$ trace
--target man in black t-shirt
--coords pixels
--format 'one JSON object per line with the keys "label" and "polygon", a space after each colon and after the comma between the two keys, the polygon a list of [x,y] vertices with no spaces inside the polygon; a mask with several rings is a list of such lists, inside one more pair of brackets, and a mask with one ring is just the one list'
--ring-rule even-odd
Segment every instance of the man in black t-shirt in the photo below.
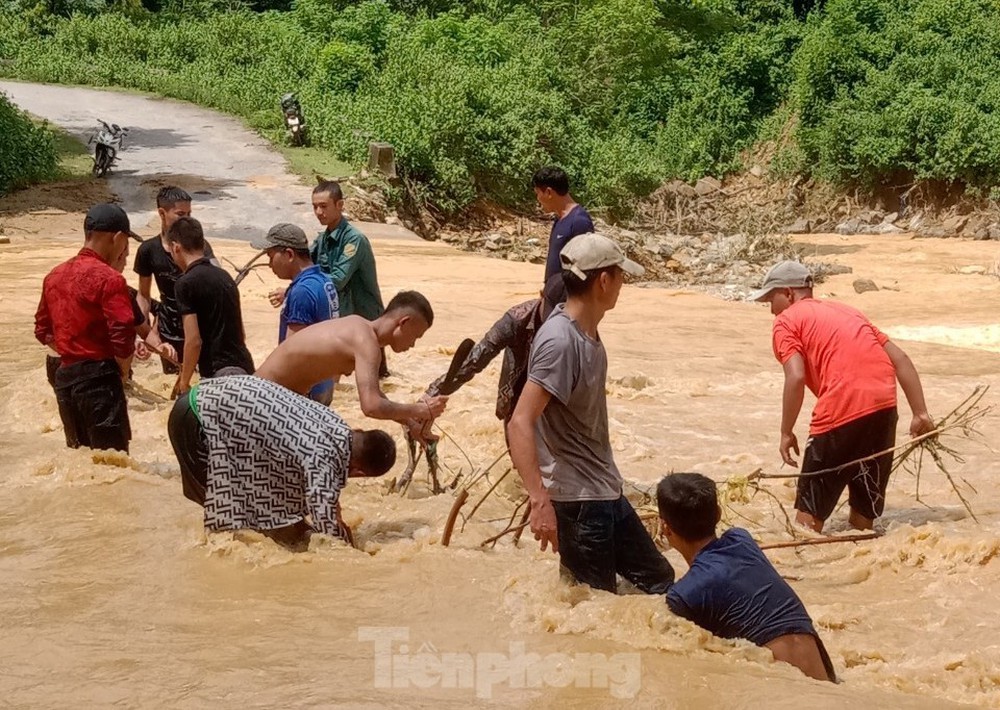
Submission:
{"label": "man in black t-shirt", "polygon": [[[175,295],[175,286],[182,273],[171,257],[167,237],[168,230],[177,219],[190,216],[192,198],[185,190],[173,186],[167,186],[159,190],[157,197],[157,210],[162,225],[159,239],[147,239],[138,247],[133,270],[139,275],[139,303],[146,320],[150,321],[151,293],[151,283],[155,279],[161,302],[157,317],[157,326],[149,336],[148,343],[155,350],[165,353],[167,357],[176,361],[183,361],[184,333]],[[175,364],[160,355],[164,374],[178,373],[179,369]],[[206,242],[204,254],[217,265],[211,247]]]}
{"label": "man in black t-shirt", "polygon": [[174,286],[178,310],[183,322],[184,348],[181,371],[174,389],[174,397],[189,391],[196,364],[202,378],[207,378],[239,374],[252,374],[255,370],[252,358],[245,344],[245,336],[238,289],[233,279],[226,271],[212,263],[206,253],[203,231],[199,222],[191,217],[181,217],[174,222],[166,234],[172,258],[183,273]]}
{"label": "man in black t-shirt", "polygon": [[543,285],[555,275],[561,274],[562,268],[560,264],[559,255],[563,248],[574,238],[582,234],[595,232],[594,224],[587,210],[575,201],[569,191],[569,177],[560,167],[548,166],[537,171],[532,178],[532,185],[538,202],[544,211],[554,214],[555,218],[550,234]]}

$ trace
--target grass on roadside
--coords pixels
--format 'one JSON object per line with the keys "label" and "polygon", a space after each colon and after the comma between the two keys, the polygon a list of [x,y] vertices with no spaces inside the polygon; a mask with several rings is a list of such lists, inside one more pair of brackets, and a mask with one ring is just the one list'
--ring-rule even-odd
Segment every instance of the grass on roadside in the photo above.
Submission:
{"label": "grass on roadside", "polygon": [[328,179],[344,179],[356,173],[356,169],[349,164],[338,159],[330,152],[321,148],[313,147],[292,147],[282,142],[277,141],[272,143],[276,149],[286,160],[291,171],[302,178],[303,184],[314,185],[317,175]]}
{"label": "grass on roadside", "polygon": [[91,173],[93,162],[88,147],[78,139],[61,129],[51,124],[46,125],[54,135],[54,141],[59,164],[58,168],[59,172],[58,178],[62,180],[86,180],[93,179]]}

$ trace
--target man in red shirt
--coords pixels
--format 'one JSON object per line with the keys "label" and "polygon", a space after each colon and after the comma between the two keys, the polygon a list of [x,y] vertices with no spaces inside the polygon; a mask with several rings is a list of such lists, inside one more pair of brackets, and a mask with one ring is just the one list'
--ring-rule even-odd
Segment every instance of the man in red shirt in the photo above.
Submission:
{"label": "man in red shirt", "polygon": [[119,206],[100,203],[89,210],[84,223],[85,243],[78,255],[53,269],[44,279],[41,299],[35,317],[35,336],[42,344],[50,346],[60,355],[61,364],[55,374],[56,396],[68,446],[127,451],[131,435],[123,383],[135,345],[134,315],[125,280],[111,265],[126,247],[132,233],[127,215]]}
{"label": "man in red shirt", "polygon": [[806,385],[817,398],[803,460],[802,473],[843,467],[830,473],[799,477],[795,506],[797,522],[820,532],[846,486],[849,490],[850,524],[859,529],[871,529],[875,518],[881,516],[893,457],[891,452],[862,463],[849,466],[845,464],[892,448],[895,444],[897,379],[913,412],[909,433],[915,437],[933,430],[935,425],[928,413],[919,377],[909,357],[857,309],[840,303],[813,299],[813,279],[808,269],[798,262],[786,261],[776,265],[766,274],[762,288],[750,296],[752,300],[769,302],[774,317],[773,347],[776,358],[783,364],[785,379],[783,394],[780,453],[785,464],[797,466],[791,452],[800,453],[793,429],[802,405]]}

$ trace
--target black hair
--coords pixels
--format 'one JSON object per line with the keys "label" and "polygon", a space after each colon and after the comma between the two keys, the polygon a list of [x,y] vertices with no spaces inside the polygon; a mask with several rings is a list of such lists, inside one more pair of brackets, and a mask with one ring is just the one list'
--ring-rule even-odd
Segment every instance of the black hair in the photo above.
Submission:
{"label": "black hair", "polygon": [[562,277],[567,297],[570,296],[580,296],[587,292],[590,287],[602,273],[613,273],[615,269],[620,268],[617,265],[584,271],[587,280],[580,279],[574,272],[567,270],[562,270]]}
{"label": "black hair", "polygon": [[434,316],[432,308],[428,300],[421,294],[415,291],[400,291],[390,301],[384,310],[386,314],[397,310],[408,309],[412,311],[423,318],[430,328],[433,324]]}
{"label": "black hair", "polygon": [[169,229],[166,236],[169,242],[178,243],[186,252],[201,251],[205,248],[204,234],[203,229],[200,223],[197,219],[190,217],[181,217],[174,222]]}
{"label": "black hair", "polygon": [[312,260],[311,251],[308,249],[293,249],[293,251],[298,258],[307,259],[311,262]]}
{"label": "black hair", "polygon": [[698,541],[714,535],[719,513],[717,486],[712,480],[699,473],[672,473],[662,478],[657,488],[657,501],[660,516],[680,538],[690,541]]}
{"label": "black hair", "polygon": [[353,435],[353,446],[352,457],[366,477],[381,476],[390,470],[395,463],[397,453],[395,440],[383,430],[354,430]]}
{"label": "black hair", "polygon": [[191,195],[181,188],[174,186],[165,186],[158,191],[156,198],[156,202],[157,208],[169,209],[181,202],[192,202]]}
{"label": "black hair", "polygon": [[312,194],[328,193],[332,199],[336,201],[344,199],[342,189],[338,182],[330,180],[321,180],[314,188]]}
{"label": "black hair", "polygon": [[550,188],[560,195],[566,195],[569,191],[569,180],[567,174],[560,168],[556,166],[546,166],[535,172],[532,178],[532,186],[535,188]]}

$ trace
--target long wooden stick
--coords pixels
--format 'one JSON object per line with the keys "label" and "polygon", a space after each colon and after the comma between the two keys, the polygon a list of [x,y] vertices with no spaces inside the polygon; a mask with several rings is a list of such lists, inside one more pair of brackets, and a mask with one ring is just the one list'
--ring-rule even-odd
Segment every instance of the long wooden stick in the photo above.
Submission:
{"label": "long wooden stick", "polygon": [[450,541],[459,512],[461,508],[468,499],[468,490],[464,488],[458,492],[448,517],[442,534],[441,543],[442,546],[448,546]]}
{"label": "long wooden stick", "polygon": [[805,546],[828,544],[843,542],[856,542],[875,539],[881,536],[881,533],[872,533],[837,536],[833,536],[818,538],[810,538],[799,540],[770,543],[760,545],[760,550],[787,548]]}

